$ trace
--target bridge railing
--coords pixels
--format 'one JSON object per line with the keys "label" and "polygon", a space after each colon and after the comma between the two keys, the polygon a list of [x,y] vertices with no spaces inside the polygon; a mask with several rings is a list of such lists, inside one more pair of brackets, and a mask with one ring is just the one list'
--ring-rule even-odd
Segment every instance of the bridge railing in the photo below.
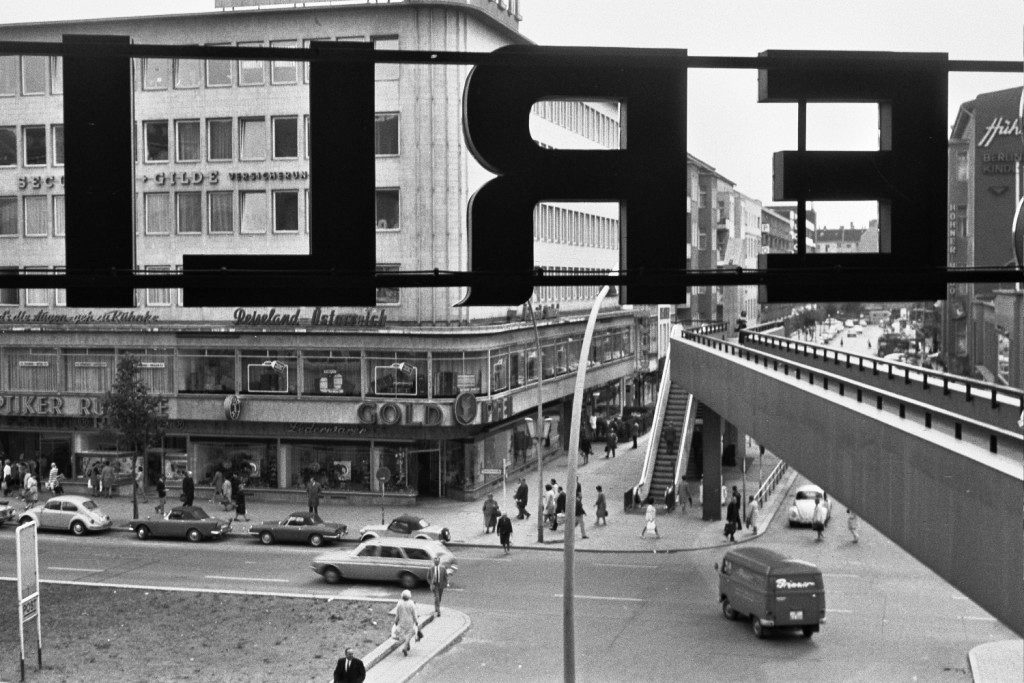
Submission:
{"label": "bridge railing", "polygon": [[831,391],[862,404],[874,405],[877,409],[900,419],[914,422],[924,427],[987,450],[992,453],[1002,453],[1024,461],[1024,435],[995,426],[840,375],[835,374],[745,346],[707,336],[684,332],[682,338],[741,359],[774,372],[778,372],[827,391]]}
{"label": "bridge railing", "polygon": [[906,385],[916,384],[925,389],[932,387],[941,388],[945,396],[954,393],[962,395],[966,403],[979,399],[989,401],[994,409],[1004,405],[1024,412],[1024,391],[1014,388],[884,359],[856,354],[823,345],[789,339],[759,332],[743,331],[740,336],[740,343],[744,345],[754,345],[781,350],[791,353],[828,361],[877,376],[884,375],[890,380],[902,379]]}
{"label": "bridge railing", "polygon": [[754,495],[759,507],[762,509],[767,500],[774,491],[777,486],[788,469],[787,463],[780,460],[768,475]]}

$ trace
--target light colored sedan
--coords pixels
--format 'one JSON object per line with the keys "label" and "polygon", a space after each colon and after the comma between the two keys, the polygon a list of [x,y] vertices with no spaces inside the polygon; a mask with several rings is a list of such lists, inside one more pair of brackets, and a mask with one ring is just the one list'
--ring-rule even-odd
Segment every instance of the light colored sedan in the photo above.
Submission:
{"label": "light colored sedan", "polygon": [[790,526],[804,525],[808,526],[812,525],[813,514],[817,495],[821,495],[827,511],[825,525],[830,518],[831,502],[821,488],[811,483],[797,488],[792,505],[790,506],[788,518]]}
{"label": "light colored sedan", "polygon": [[21,513],[18,521],[23,524],[31,520],[36,522],[40,529],[48,529],[68,531],[79,537],[89,531],[103,531],[112,528],[112,521],[91,498],[78,495],[59,495],[51,498],[43,504],[37,505]]}
{"label": "light colored sedan", "polygon": [[0,526],[6,521],[14,519],[16,515],[15,507],[10,504],[8,500],[0,500]]}
{"label": "light colored sedan", "polygon": [[435,557],[440,557],[440,564],[451,576],[457,569],[455,556],[442,544],[433,540],[385,538],[366,540],[353,549],[334,550],[315,557],[310,566],[329,583],[337,583],[344,579],[351,580],[398,581],[404,588],[411,589],[428,580],[428,574]]}
{"label": "light colored sedan", "polygon": [[364,541],[373,538],[388,537],[411,538],[448,542],[451,538],[450,530],[446,527],[431,524],[426,520],[417,516],[405,514],[393,519],[389,525],[371,525],[361,528],[359,532],[360,541]]}

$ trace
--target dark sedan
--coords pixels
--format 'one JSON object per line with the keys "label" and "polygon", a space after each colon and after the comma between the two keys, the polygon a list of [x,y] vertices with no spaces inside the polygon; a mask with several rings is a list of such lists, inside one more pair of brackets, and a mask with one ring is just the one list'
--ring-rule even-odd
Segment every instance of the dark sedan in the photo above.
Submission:
{"label": "dark sedan", "polygon": [[250,527],[249,533],[259,538],[262,543],[268,545],[276,542],[307,543],[312,546],[317,547],[321,546],[325,540],[340,540],[347,532],[347,525],[341,524],[324,522],[318,515],[302,512],[293,512],[286,519],[279,521],[270,521],[259,524],[255,524]]}
{"label": "dark sedan", "polygon": [[149,517],[145,519],[135,519],[130,522],[129,528],[135,532],[139,539],[157,538],[186,539],[192,542],[198,542],[205,539],[223,538],[230,530],[230,523],[208,515],[202,508],[195,506],[183,506],[173,508],[162,517]]}

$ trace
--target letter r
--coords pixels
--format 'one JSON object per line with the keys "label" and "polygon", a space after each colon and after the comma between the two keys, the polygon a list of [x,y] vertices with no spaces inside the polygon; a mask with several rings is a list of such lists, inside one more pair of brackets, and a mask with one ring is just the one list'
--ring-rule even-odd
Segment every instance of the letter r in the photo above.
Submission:
{"label": "letter r", "polygon": [[[501,63],[477,65],[466,83],[464,127],[469,150],[484,167],[497,175],[471,197],[468,209],[470,271],[493,274],[488,283],[474,284],[462,305],[518,305],[529,298],[533,288],[527,284],[510,284],[503,276],[526,276],[533,268],[533,212],[540,201],[599,201],[620,203],[619,268],[634,274],[646,268],[652,276],[621,291],[622,303],[656,303],[684,299],[684,289],[657,278],[657,271],[685,270],[686,218],[686,52],[682,50],[635,50],[522,46],[506,46],[494,52],[502,57]],[[544,99],[585,101],[614,100],[621,103],[621,149],[542,149],[530,135],[530,111],[534,104]]]}

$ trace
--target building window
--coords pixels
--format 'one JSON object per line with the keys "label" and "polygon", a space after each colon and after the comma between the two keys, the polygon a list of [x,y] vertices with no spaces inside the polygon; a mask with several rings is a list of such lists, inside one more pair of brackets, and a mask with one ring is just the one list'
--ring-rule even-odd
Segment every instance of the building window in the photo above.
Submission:
{"label": "building window", "polygon": [[[243,60],[238,60],[239,80],[239,85],[244,86],[264,85],[265,81],[265,62],[261,60]],[[256,42],[243,43],[239,42],[238,47],[261,47],[262,43]]]}
{"label": "building window", "polygon": [[170,193],[145,193],[144,197],[145,215],[145,231],[147,235],[165,235],[170,233]]}
{"label": "building window", "polygon": [[176,359],[181,369],[177,386],[178,391],[184,393],[235,393],[235,357],[233,351],[196,349],[182,349]]}
{"label": "building window", "polygon": [[384,189],[376,189],[375,194],[376,216],[376,230],[399,230],[399,192],[398,188],[386,188]]}
{"label": "building window", "polygon": [[239,119],[240,133],[240,160],[265,160],[267,155],[267,138],[266,121],[262,118],[254,118],[246,119]]}
{"label": "building window", "polygon": [[256,234],[267,233],[268,215],[267,196],[265,191],[243,191],[239,193],[240,209],[240,233]]}
{"label": "building window", "polygon": [[52,200],[53,206],[53,215],[54,237],[63,237],[65,234],[65,199],[64,195],[54,195]]}
{"label": "building window", "polygon": [[298,217],[298,191],[294,190],[288,190],[286,191],[276,191],[273,193],[274,203],[274,228],[275,232],[299,232]]}
{"label": "building window", "polygon": [[[287,84],[293,84],[297,82],[297,62],[275,61],[271,63],[271,83],[276,85]],[[270,47],[275,48],[295,48],[299,45],[297,40],[270,41]]]}
{"label": "building window", "polygon": [[53,162],[55,166],[63,166],[65,162],[64,159],[64,128],[63,124],[54,124],[52,128]]}
{"label": "building window", "polygon": [[[19,290],[14,288],[0,288],[0,305],[11,306],[18,306],[20,302]],[[5,274],[17,274],[19,268],[13,267],[0,267],[0,273]],[[2,215],[2,205],[0,205],[0,215]]]}
{"label": "building window", "polygon": [[150,121],[144,123],[144,128],[145,160],[148,162],[163,162],[168,161],[168,121]]}
{"label": "building window", "polygon": [[63,66],[61,57],[54,56],[50,58],[51,80],[51,90],[52,94],[63,94]]}
{"label": "building window", "polygon": [[320,351],[313,355],[307,353],[303,355],[304,395],[338,395],[359,396],[361,392],[360,355],[358,351],[334,351],[324,352]]}
{"label": "building window", "polygon": [[49,67],[49,60],[48,56],[35,56],[23,55],[22,60],[22,91],[24,95],[47,94],[47,75]]}
{"label": "building window", "polygon": [[[54,302],[56,306],[66,306],[66,289],[59,288],[54,290]],[[54,274],[58,274],[64,268],[60,267],[54,267],[51,269]]]}
{"label": "building window", "polygon": [[[49,295],[49,289],[25,288],[25,305],[37,307],[48,306],[50,302]],[[25,269],[26,272],[49,272],[49,268],[38,268]]]}
{"label": "building window", "polygon": [[13,96],[19,94],[19,57],[16,55],[0,55],[0,96]]}
{"label": "building window", "polygon": [[176,121],[176,139],[177,161],[182,162],[198,161],[201,159],[200,142],[200,124],[198,120],[191,120],[187,121]]}
{"label": "building window", "polygon": [[399,115],[396,111],[386,113],[376,113],[375,118],[374,133],[375,155],[399,155],[399,130],[398,126]]}
{"label": "building window", "polygon": [[296,373],[292,372],[297,363],[297,355],[292,352],[254,350],[242,352],[241,362],[246,375],[246,391],[254,393],[296,393]]}
{"label": "building window", "polygon": [[[148,306],[170,306],[172,303],[172,294],[170,288],[146,289],[146,301]],[[171,272],[171,266],[165,265],[149,265],[144,267],[146,272]]]}
{"label": "building window", "polygon": [[18,219],[18,205],[16,196],[0,196],[0,236],[19,236]]}
{"label": "building window", "polygon": [[24,222],[25,236],[30,237],[48,237],[50,233],[50,203],[48,197],[44,195],[26,196],[23,199]]}
{"label": "building window", "polygon": [[969,179],[969,173],[967,153],[965,152],[958,152],[956,160],[956,173],[957,181],[964,182]]}
{"label": "building window", "polygon": [[416,396],[425,398],[427,390],[427,363],[426,354],[406,352],[378,352],[380,355],[366,357],[366,374],[369,380],[368,395],[381,396]]}
{"label": "building window", "polygon": [[[309,39],[305,39],[303,42],[303,47],[308,49],[312,42],[317,41],[324,42],[330,40],[327,38],[313,38]],[[307,83],[309,82],[310,62],[306,61],[304,64],[304,82]]]}
{"label": "building window", "polygon": [[177,89],[194,89],[199,88],[202,80],[202,60],[178,59],[174,63],[174,87]]}
{"label": "building window", "polygon": [[209,230],[211,234],[233,234],[233,193],[229,191],[209,192],[207,196],[209,216]]}
{"label": "building window", "polygon": [[0,127],[0,166],[15,166],[17,163],[17,139],[15,127]]}
{"label": "building window", "polygon": [[171,60],[167,58],[145,58],[143,61],[143,89],[148,90],[160,90],[167,89],[170,83],[171,69]]}
{"label": "building window", "polygon": [[200,234],[202,230],[201,192],[178,192],[175,196],[176,201],[177,229],[178,234]]}
{"label": "building window", "polygon": [[273,158],[278,159],[291,159],[298,158],[298,117],[276,117],[272,119],[273,133]]}
{"label": "building window", "polygon": [[25,126],[23,129],[23,141],[25,157],[24,162],[26,166],[46,166],[47,158],[46,131],[45,126]]}
{"label": "building window", "polygon": [[310,119],[309,115],[304,115],[304,155],[307,160],[310,156],[309,142],[310,126]]}
{"label": "building window", "polygon": [[[384,81],[397,80],[399,77],[399,63],[377,63],[375,66],[375,80]],[[373,38],[374,49],[379,50],[399,50],[399,41],[398,36],[379,36]]]}
{"label": "building window", "polygon": [[208,135],[207,134],[209,161],[229,161],[233,159],[232,119],[209,119],[207,123]]}
{"label": "building window", "polygon": [[[228,87],[232,85],[232,64],[231,60],[208,60],[205,62],[206,68],[206,87]],[[212,47],[227,46],[224,44],[219,45],[209,45]]]}
{"label": "building window", "polygon": [[[400,302],[400,290],[396,287],[378,287],[376,290],[376,305],[398,305]],[[397,272],[401,269],[399,264],[383,264],[377,263],[376,268],[377,272]]]}

